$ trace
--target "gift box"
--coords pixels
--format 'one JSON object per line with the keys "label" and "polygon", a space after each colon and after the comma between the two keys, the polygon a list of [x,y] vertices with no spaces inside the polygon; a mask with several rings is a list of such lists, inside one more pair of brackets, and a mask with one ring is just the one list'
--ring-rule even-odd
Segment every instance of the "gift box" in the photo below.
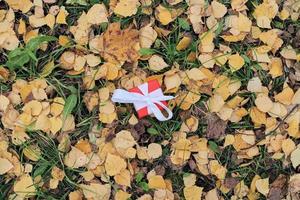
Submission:
{"label": "gift box", "polygon": [[[116,89],[112,97],[112,102],[127,103],[133,103],[134,107],[138,114],[138,118],[142,118],[148,115],[154,114],[155,117],[160,121],[164,121],[170,119],[172,116],[172,112],[168,109],[166,101],[175,98],[172,96],[164,96],[162,90],[158,81],[156,80],[150,80],[150,81],[131,89],[128,91],[120,89]],[[167,111],[168,116],[166,117],[160,112],[163,110]]]}
{"label": "gift box", "polygon": [[[159,83],[156,79],[152,80],[151,80],[137,87],[130,89],[129,92],[143,94],[147,93],[154,97],[164,96],[163,95],[163,93],[161,87]],[[142,102],[135,102],[134,105],[135,109],[137,112],[139,118],[142,118],[153,113],[152,112],[147,106],[148,105]],[[161,110],[163,110],[163,107],[156,103],[154,104]],[[160,101],[166,106],[167,106],[167,102],[165,101]]]}

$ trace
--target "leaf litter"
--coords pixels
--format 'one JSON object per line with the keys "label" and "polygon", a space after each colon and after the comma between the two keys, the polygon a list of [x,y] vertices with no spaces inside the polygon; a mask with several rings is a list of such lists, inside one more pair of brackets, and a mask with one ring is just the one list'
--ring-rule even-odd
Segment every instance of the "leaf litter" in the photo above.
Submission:
{"label": "leaf litter", "polygon": [[[38,199],[43,198],[79,200],[84,199],[148,200],[197,199],[298,199],[300,179],[299,170],[300,158],[299,137],[300,109],[299,69],[300,53],[297,45],[300,40],[299,23],[300,3],[294,0],[281,1],[267,0],[260,1],[240,0],[225,1],[183,0],[152,1],[148,0],[120,0],[102,1],[70,0],[63,2],[52,0],[29,0],[23,1],[5,0],[0,2],[0,115],[1,119],[0,134],[0,173],[4,186],[0,188],[0,197],[6,199]],[[159,81],[164,92],[176,96],[167,104],[175,115],[170,121],[159,123],[153,118],[138,119],[132,106],[115,104],[111,100],[112,92],[119,87],[128,90],[154,78]]]}

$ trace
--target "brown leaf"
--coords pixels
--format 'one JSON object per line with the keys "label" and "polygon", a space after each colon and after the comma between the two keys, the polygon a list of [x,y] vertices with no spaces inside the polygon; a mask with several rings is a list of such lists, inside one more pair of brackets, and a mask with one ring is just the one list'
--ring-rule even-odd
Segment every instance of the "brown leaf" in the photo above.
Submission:
{"label": "brown leaf", "polygon": [[280,174],[270,186],[270,190],[268,195],[268,199],[271,200],[281,200],[286,194],[285,195],[286,191],[287,176]]}
{"label": "brown leaf", "polygon": [[236,187],[235,186],[239,183],[239,179],[234,177],[229,177],[224,180],[224,184],[228,189],[232,189]]}
{"label": "brown leaf", "polygon": [[212,139],[218,139],[225,134],[225,130],[227,125],[227,121],[224,121],[221,119],[215,114],[209,114],[207,117],[207,121],[208,127],[207,125],[207,130],[206,134],[207,138]]}
{"label": "brown leaf", "polygon": [[101,37],[97,37],[91,42],[96,46],[92,46],[98,50],[105,60],[112,63],[121,63],[126,61],[131,63],[135,62],[139,59],[139,55],[138,51],[139,47],[139,31],[130,27],[121,31],[120,23],[113,23],[109,25],[107,30]]}
{"label": "brown leaf", "polygon": [[295,200],[299,200],[300,198],[299,199],[300,183],[300,178],[299,174],[294,174],[296,175],[291,176],[289,181],[288,188],[289,196],[288,194],[289,198],[287,199]]}

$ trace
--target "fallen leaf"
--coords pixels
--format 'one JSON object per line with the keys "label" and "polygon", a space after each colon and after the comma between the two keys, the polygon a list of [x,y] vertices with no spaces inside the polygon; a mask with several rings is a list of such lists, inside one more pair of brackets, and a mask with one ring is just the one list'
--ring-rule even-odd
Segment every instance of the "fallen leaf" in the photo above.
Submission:
{"label": "fallen leaf", "polygon": [[228,58],[228,62],[229,66],[232,71],[236,71],[242,68],[245,63],[244,59],[238,54],[232,54],[234,55],[230,55]]}
{"label": "fallen leaf", "polygon": [[149,182],[148,184],[149,188],[154,189],[164,189],[166,188],[166,184],[162,176],[158,175],[153,175],[155,176],[151,176],[148,180]]}
{"label": "fallen leaf", "polygon": [[292,166],[296,169],[300,164],[300,148],[296,148],[291,154],[291,159],[290,157],[292,164]]}
{"label": "fallen leaf", "polygon": [[257,77],[253,77],[253,78],[249,80],[247,87],[247,90],[251,92],[262,92],[262,85],[261,80]]}
{"label": "fallen leaf", "polygon": [[152,143],[148,145],[148,147],[147,151],[148,155],[151,159],[155,159],[160,157],[162,154],[162,149],[160,144],[154,143]]}
{"label": "fallen leaf", "polygon": [[67,153],[64,159],[64,164],[69,167],[74,169],[85,166],[89,161],[87,156],[81,151],[75,147],[72,147],[71,151]]}
{"label": "fallen leaf", "polygon": [[9,171],[14,167],[12,163],[8,160],[4,158],[0,158],[0,175],[4,175],[5,174]]}
{"label": "fallen leaf", "polygon": [[139,52],[138,54],[139,46],[139,33],[137,30],[130,27],[121,31],[120,23],[112,23],[104,33],[101,37],[96,37],[90,41],[90,48],[98,51],[103,57],[107,62],[116,63],[122,63],[126,61],[131,63],[137,61],[139,58]]}
{"label": "fallen leaf", "polygon": [[269,190],[269,178],[264,178],[266,179],[260,179],[256,180],[255,186],[256,186],[257,191],[264,195],[265,196],[267,196],[269,192],[270,188]]}
{"label": "fallen leaf", "polygon": [[111,191],[111,186],[108,184],[103,184],[105,185],[98,183],[90,183],[89,185],[81,184],[79,184],[79,186],[82,190],[85,198],[90,199],[94,199],[109,200]]}
{"label": "fallen leaf", "polygon": [[179,51],[186,50],[184,49],[188,48],[192,41],[192,37],[188,36],[184,36],[179,42],[176,47],[176,50]]}
{"label": "fallen leaf", "polygon": [[207,118],[207,124],[208,124],[206,133],[206,137],[210,139],[218,139],[224,135],[225,134],[225,130],[227,126],[227,122],[220,119],[217,115],[213,114],[209,114]]}
{"label": "fallen leaf", "polygon": [[131,183],[131,178],[129,170],[125,170],[127,169],[123,170],[118,174],[114,176],[114,180],[115,180],[117,184],[130,187]]}
{"label": "fallen leaf", "polygon": [[227,12],[227,9],[225,5],[214,0],[214,2],[213,0],[211,4],[212,8],[212,13],[214,17],[218,19],[218,18],[222,18]]}
{"label": "fallen leaf", "polygon": [[188,200],[197,200],[201,199],[202,193],[203,188],[201,187],[195,186],[195,185],[193,186],[185,187],[183,190],[185,199]]}
{"label": "fallen leaf", "polygon": [[148,62],[149,62],[149,66],[150,70],[157,71],[159,71],[167,67],[168,67],[168,65],[163,59],[163,58],[157,55],[152,55]]}
{"label": "fallen leaf", "polygon": [[57,16],[56,17],[56,23],[59,24],[67,24],[66,20],[66,16],[67,17],[69,13],[68,12],[63,5],[62,7],[61,5],[60,10]]}
{"label": "fallen leaf", "polygon": [[130,198],[131,196],[132,195],[128,193],[121,190],[118,190],[115,196],[115,200],[126,200]]}
{"label": "fallen leaf", "polygon": [[284,194],[284,189],[287,183],[287,177],[285,175],[281,174],[280,174],[270,186],[270,190],[268,195],[268,199],[273,200],[281,200],[283,198]]}
{"label": "fallen leaf", "polygon": [[114,13],[118,15],[122,15],[120,16],[125,17],[131,16],[137,13],[138,8],[140,4],[138,0],[120,0],[117,4],[115,8],[114,9]]}
{"label": "fallen leaf", "polygon": [[123,170],[126,169],[127,164],[126,164],[125,160],[120,157],[121,156],[114,155],[109,153],[106,158],[105,164],[105,168],[106,172],[109,176],[114,176],[118,174]]}
{"label": "fallen leaf", "polygon": [[255,104],[259,110],[263,112],[267,112],[271,110],[273,107],[273,103],[269,97],[267,95],[263,94],[259,94],[256,98],[255,100]]}
{"label": "fallen leaf", "polygon": [[174,20],[172,16],[172,14],[170,10],[170,9],[167,8],[161,5],[157,6],[159,7],[156,7],[155,11],[155,15],[158,21],[160,21],[162,25],[167,25]]}
{"label": "fallen leaf", "polygon": [[16,194],[22,198],[26,198],[35,196],[36,190],[33,180],[31,176],[27,174],[24,174],[16,181],[14,185],[13,190]]}
{"label": "fallen leaf", "polygon": [[144,27],[139,30],[139,40],[141,48],[150,48],[155,41],[158,35],[156,31],[149,25],[148,25]]}
{"label": "fallen leaf", "polygon": [[194,174],[188,174],[183,176],[184,185],[185,187],[189,187],[195,185],[196,181],[196,175]]}
{"label": "fallen leaf", "polygon": [[89,24],[96,25],[100,25],[102,23],[108,22],[107,16],[108,18],[108,13],[106,8],[104,4],[94,4],[88,11],[86,17],[87,17],[87,21]]}

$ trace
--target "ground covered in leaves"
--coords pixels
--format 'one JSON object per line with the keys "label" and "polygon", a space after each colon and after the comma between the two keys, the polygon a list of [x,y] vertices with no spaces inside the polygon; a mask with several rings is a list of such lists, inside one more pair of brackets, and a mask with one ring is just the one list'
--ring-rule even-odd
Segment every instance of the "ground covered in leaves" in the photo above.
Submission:
{"label": "ground covered in leaves", "polygon": [[[278,200],[283,199],[300,200],[300,147],[299,142],[300,104],[300,24],[299,19],[300,1],[294,0],[87,0],[0,0],[0,9],[0,199],[20,199],[121,200],[178,200],[267,199]],[[130,89],[153,79],[158,79],[165,94],[176,97],[167,103],[174,115],[171,120],[160,122],[151,116],[139,119],[132,105],[113,103],[110,99],[115,88]]]}

